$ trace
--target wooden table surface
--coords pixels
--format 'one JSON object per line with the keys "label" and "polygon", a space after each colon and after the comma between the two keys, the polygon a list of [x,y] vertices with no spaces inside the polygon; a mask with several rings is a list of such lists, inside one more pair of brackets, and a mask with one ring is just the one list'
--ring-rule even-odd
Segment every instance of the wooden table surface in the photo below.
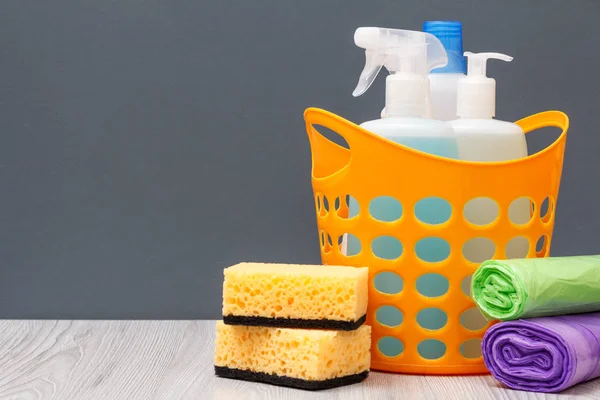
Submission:
{"label": "wooden table surface", "polygon": [[[0,321],[0,399],[41,399],[68,400],[103,399],[111,400],[194,399],[234,400],[239,399],[340,399],[347,400],[370,399],[374,400],[397,399],[517,399],[556,398],[556,396],[522,392],[504,389],[489,376],[459,377],[432,377],[389,374],[372,372],[364,383],[318,392],[310,392],[214,377],[213,369],[214,321],[13,321]],[[600,398],[600,379],[577,386],[563,393],[564,397]]]}

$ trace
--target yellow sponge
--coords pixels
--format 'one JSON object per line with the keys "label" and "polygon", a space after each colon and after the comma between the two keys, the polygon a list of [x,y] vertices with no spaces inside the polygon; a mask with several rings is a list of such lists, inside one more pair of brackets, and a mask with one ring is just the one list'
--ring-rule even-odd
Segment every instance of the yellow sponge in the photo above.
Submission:
{"label": "yellow sponge", "polygon": [[319,328],[345,330],[356,329],[365,322],[368,296],[368,268],[360,268],[336,266],[242,263],[225,269],[224,273],[225,277],[223,288],[223,319],[226,324],[260,326],[271,326],[301,328]]}
{"label": "yellow sponge", "polygon": [[371,326],[364,325],[353,331],[343,331],[236,326],[228,325],[218,320],[214,362],[216,374],[223,377],[257,381],[312,390],[329,388],[362,381],[367,377],[370,364]]}

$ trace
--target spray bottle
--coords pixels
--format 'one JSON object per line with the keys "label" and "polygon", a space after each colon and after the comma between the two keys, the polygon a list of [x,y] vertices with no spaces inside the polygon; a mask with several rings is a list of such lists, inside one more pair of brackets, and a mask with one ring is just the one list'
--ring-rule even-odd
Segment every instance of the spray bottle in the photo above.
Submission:
{"label": "spray bottle", "polygon": [[[383,66],[391,73],[386,79],[385,112],[382,118],[361,123],[361,127],[389,140],[428,153],[449,158],[458,158],[458,147],[452,128],[446,123],[430,119],[428,109],[429,85],[428,73],[434,68],[443,67],[447,62],[447,55],[441,42],[433,35],[422,32],[372,27],[361,27],[356,30],[354,37],[355,44],[359,47],[365,49],[366,61],[357,86],[353,93],[354,97],[362,95],[370,86]],[[438,224],[450,219],[451,211],[443,199],[429,198],[421,201],[414,206],[416,217],[425,223]],[[440,262],[449,256],[450,248],[446,241],[436,238],[428,238],[419,242],[415,250],[420,259],[432,263]],[[374,218],[387,222],[398,219],[403,210],[399,200],[381,196],[368,205],[368,211]],[[372,251],[375,256],[385,259],[397,259],[403,251],[402,244],[396,240],[379,240],[384,238],[376,238],[370,245]],[[439,287],[445,288],[446,282],[441,276],[433,274],[421,278],[417,289],[425,294],[439,291]],[[421,313],[417,319],[422,326],[430,326],[438,316],[433,314]],[[347,245],[347,255],[354,255],[360,250],[360,243],[354,243],[350,235]],[[425,357],[438,351],[433,343],[430,349],[425,343],[420,352]],[[358,209],[356,202],[351,201],[349,205],[350,214],[356,213]],[[389,287],[389,293],[399,292],[398,288]]]}
{"label": "spray bottle", "polygon": [[385,67],[390,73],[386,80],[385,112],[383,118],[365,122],[361,126],[370,131],[391,140],[425,152],[451,158],[457,158],[457,147],[452,130],[446,124],[429,119],[428,102],[430,85],[427,74],[433,69],[445,66],[447,62],[447,56],[443,45],[435,36],[423,32],[383,28],[361,27],[356,30],[354,39],[357,46],[365,49],[366,63],[353,94],[356,98],[366,92],[373,82],[381,69]]}
{"label": "spray bottle", "polygon": [[[452,129],[448,124],[428,118],[428,107],[429,81],[426,75],[433,69],[446,65],[447,57],[443,45],[435,36],[424,32],[371,27],[361,27],[356,30],[354,39],[357,46],[365,49],[366,63],[353,94],[360,97],[370,86],[384,65],[391,74],[386,77],[385,115],[381,118],[362,123],[361,127],[387,139],[427,153],[449,158],[458,158],[458,146]],[[383,201],[376,203],[377,210],[371,210],[371,214],[379,214],[381,220],[392,221],[400,212],[398,203],[394,199],[387,203]],[[435,204],[428,205],[417,211],[417,217],[423,221],[434,224],[446,219],[444,215],[439,215]],[[392,258],[398,252],[390,248],[386,248],[381,251],[383,258]],[[421,258],[435,260],[441,255],[429,254]],[[350,213],[354,211],[350,203]],[[348,253],[352,250],[349,244]]]}

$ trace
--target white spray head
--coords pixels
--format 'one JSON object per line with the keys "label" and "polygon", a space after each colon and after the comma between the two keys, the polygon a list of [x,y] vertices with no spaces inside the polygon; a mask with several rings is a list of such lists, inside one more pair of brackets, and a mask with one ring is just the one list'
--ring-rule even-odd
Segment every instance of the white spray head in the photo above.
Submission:
{"label": "white spray head", "polygon": [[447,62],[447,54],[441,42],[432,34],[416,31],[371,27],[359,27],[354,34],[355,44],[365,50],[366,63],[353,94],[356,98],[366,92],[383,66],[392,74],[386,78],[386,116],[404,115],[409,116],[424,116],[426,112],[426,100],[429,95],[429,85],[427,74],[433,69],[445,66]]}
{"label": "white spray head", "polygon": [[457,115],[462,118],[479,118],[486,119],[493,118],[495,114],[496,80],[486,77],[486,68],[488,59],[496,59],[509,62],[514,59],[507,55],[499,53],[479,53],[465,52],[464,55],[468,58],[467,71],[467,76],[460,79],[458,83],[457,102]]}

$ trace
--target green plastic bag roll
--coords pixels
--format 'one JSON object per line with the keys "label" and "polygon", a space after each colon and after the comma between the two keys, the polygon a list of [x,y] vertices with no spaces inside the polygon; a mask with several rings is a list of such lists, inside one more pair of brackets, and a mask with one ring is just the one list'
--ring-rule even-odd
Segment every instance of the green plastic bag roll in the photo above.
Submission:
{"label": "green plastic bag roll", "polygon": [[505,320],[582,313],[600,311],[600,255],[584,256],[498,260],[492,260],[482,263],[473,275],[471,291],[473,299],[484,316],[489,319]]}

